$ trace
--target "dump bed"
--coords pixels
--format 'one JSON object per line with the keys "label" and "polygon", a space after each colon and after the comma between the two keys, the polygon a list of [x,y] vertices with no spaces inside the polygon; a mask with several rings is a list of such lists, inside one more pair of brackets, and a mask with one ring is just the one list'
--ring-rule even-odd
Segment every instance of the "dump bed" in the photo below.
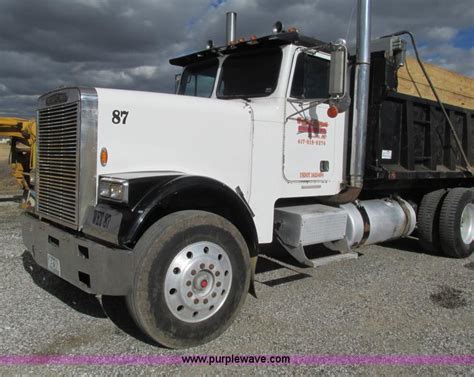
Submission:
{"label": "dump bed", "polygon": [[[400,91],[408,92],[413,89],[412,79],[404,73],[398,78],[398,61],[387,56],[384,51],[372,53],[372,59],[366,160],[365,183],[365,190],[433,190],[439,187],[470,186],[474,182],[471,174],[467,171],[465,162],[458,148],[453,134],[437,102],[429,99],[431,94],[417,75],[419,87],[423,89],[416,95],[407,95],[398,91],[398,84],[403,81],[404,88]],[[454,93],[452,89],[457,83],[450,82],[451,90],[444,90],[443,102],[470,164],[474,165],[474,109],[446,104],[445,100],[452,103],[466,103],[469,99],[465,89],[474,84],[474,80],[464,76],[456,75],[463,79],[458,82],[459,93]],[[410,63],[413,72],[416,61],[412,59]],[[434,86],[443,85],[439,77]],[[465,95],[463,100],[458,94]]]}

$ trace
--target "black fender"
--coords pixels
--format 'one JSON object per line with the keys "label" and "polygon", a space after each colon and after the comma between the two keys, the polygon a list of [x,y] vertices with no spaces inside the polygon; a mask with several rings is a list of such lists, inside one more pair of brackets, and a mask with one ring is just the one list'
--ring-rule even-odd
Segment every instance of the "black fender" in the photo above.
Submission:
{"label": "black fender", "polygon": [[[131,200],[131,207],[121,209],[117,206],[114,210],[119,210],[123,213],[122,221],[117,239],[121,246],[132,248],[144,232],[156,221],[167,214],[181,210],[192,209],[199,209],[215,213],[224,217],[234,224],[240,231],[246,240],[252,257],[257,252],[258,238],[253,217],[253,213],[245,199],[240,193],[240,189],[233,190],[223,183],[208,177],[188,175],[160,176],[148,177],[146,185],[135,185],[133,179],[129,180]],[[135,193],[133,187],[137,187]],[[104,205],[107,201],[102,201]]]}

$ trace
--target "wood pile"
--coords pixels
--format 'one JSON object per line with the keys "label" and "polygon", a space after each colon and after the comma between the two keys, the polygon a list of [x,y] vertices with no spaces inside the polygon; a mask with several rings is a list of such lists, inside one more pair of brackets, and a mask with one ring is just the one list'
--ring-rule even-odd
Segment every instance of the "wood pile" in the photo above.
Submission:
{"label": "wood pile", "polygon": [[[425,62],[424,65],[435,87],[442,102],[448,104],[465,108],[474,109],[474,79]],[[432,91],[416,59],[412,57],[407,57],[405,66],[398,69],[398,92],[436,101]]]}

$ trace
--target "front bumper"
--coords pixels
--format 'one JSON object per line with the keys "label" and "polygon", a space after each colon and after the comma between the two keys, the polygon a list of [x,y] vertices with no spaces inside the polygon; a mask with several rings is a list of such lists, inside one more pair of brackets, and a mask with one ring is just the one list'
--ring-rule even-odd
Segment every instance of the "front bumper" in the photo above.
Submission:
{"label": "front bumper", "polygon": [[129,293],[131,288],[135,263],[134,253],[129,250],[111,248],[85,238],[74,235],[25,213],[22,217],[23,242],[37,264],[59,276],[75,286],[88,293],[110,295],[125,295]]}

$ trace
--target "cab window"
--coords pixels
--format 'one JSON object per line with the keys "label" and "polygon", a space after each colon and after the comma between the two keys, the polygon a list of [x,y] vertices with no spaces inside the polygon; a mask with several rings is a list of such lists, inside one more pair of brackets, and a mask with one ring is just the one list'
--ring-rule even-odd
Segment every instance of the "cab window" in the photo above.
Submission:
{"label": "cab window", "polygon": [[256,51],[248,52],[235,53],[226,58],[222,66],[220,80],[217,91],[217,97],[230,99],[232,98],[263,97],[271,95],[277,87],[282,57],[282,53],[280,48],[271,48],[267,49],[260,49]]}
{"label": "cab window", "polygon": [[178,94],[201,97],[210,97],[212,94],[218,68],[218,59],[212,59],[212,60],[191,65],[185,68],[181,77]]}
{"label": "cab window", "polygon": [[329,75],[330,61],[322,58],[304,53],[299,53],[295,67],[290,96],[293,98],[302,99],[316,99],[329,98]]}

